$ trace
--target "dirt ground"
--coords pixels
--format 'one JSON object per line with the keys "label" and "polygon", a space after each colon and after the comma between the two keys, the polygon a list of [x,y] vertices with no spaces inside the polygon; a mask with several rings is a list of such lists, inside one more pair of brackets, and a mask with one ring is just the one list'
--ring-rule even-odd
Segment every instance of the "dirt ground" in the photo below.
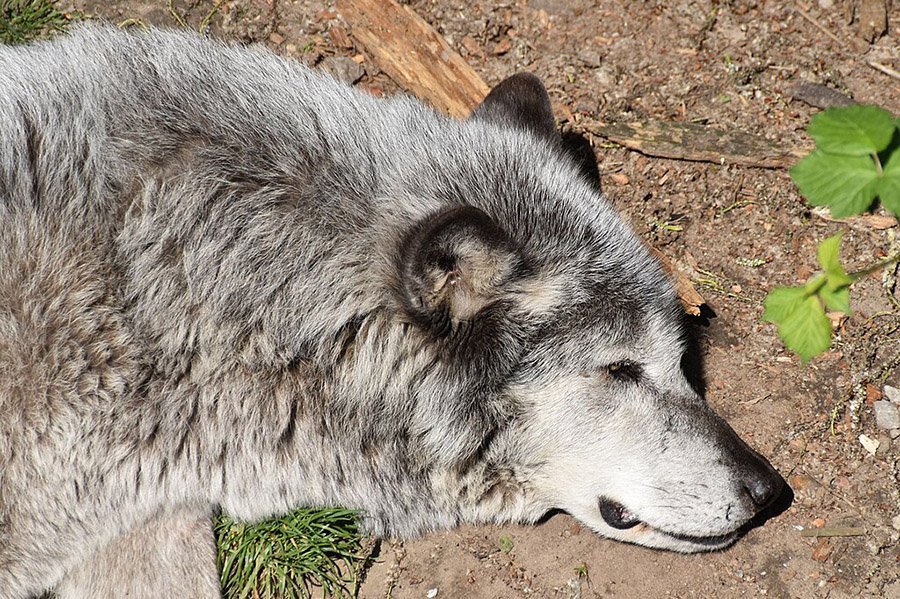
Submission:
{"label": "dirt ground", "polygon": [[[466,527],[408,542],[383,541],[360,594],[365,598],[650,597],[900,597],[900,440],[877,428],[871,405],[886,383],[900,387],[900,315],[878,275],[861,280],[852,293],[854,314],[843,324],[832,350],[805,367],[782,347],[772,326],[761,321],[762,299],[774,285],[797,283],[815,271],[816,242],[842,229],[846,231],[844,257],[850,267],[864,266],[897,249],[898,227],[878,230],[869,219],[837,224],[809,210],[795,190],[786,171],[651,158],[598,139],[594,139],[605,190],[643,238],[674,259],[694,280],[715,315],[704,329],[709,402],[790,481],[796,495],[792,507],[724,552],[688,556],[657,552],[604,540],[561,513],[534,527]],[[559,117],[575,131],[586,117],[609,123],[657,119],[751,132],[791,147],[809,148],[804,129],[817,109],[800,100],[799,82],[826,85],[860,102],[879,104],[900,115],[900,81],[868,65],[871,61],[900,71],[900,2],[893,0],[889,33],[874,40],[865,12],[842,0],[808,0],[804,2],[685,0],[662,1],[588,0],[414,0],[407,3],[439,31],[490,85],[521,69],[535,72],[547,83]],[[376,94],[396,93],[397,87],[348,36],[349,26],[331,3],[315,0],[225,0],[208,21],[213,35],[263,44],[280,53],[335,72]],[[118,22],[136,18],[147,24],[178,26],[165,0],[74,1],[75,8]],[[178,15],[195,28],[209,15],[213,1],[174,2]],[[800,533],[815,526],[863,528],[864,535],[815,540]],[[873,456],[860,445],[860,433],[881,441]]]}

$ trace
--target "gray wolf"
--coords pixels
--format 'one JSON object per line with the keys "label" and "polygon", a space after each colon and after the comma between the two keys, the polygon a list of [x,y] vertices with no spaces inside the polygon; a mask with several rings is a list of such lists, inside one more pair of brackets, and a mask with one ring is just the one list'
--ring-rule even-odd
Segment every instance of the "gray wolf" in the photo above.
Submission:
{"label": "gray wolf", "polygon": [[410,98],[375,99],[260,49],[234,47],[186,33],[121,31],[96,24],[32,46],[0,50],[0,598],[20,598],[54,588],[63,596],[101,595],[126,588],[133,596],[216,596],[209,514],[220,508],[239,519],[258,520],[302,506],[341,505],[362,510],[362,524],[375,534],[408,536],[465,522],[534,522],[551,509],[565,510],[605,537],[688,553],[725,547],[779,493],[783,480],[713,412],[685,376],[686,329],[675,293],[659,265],[600,194],[589,168],[561,141],[542,84],[527,73],[505,80],[464,122],[445,118]]}

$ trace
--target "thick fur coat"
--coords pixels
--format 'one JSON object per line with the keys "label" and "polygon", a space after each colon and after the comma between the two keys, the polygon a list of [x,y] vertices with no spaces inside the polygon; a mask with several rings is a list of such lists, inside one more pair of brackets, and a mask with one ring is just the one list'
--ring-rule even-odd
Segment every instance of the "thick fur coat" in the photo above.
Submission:
{"label": "thick fur coat", "polygon": [[128,33],[105,26],[82,26],[74,34],[27,47],[0,50],[0,598],[25,597],[55,587],[61,595],[105,594],[111,588],[154,596],[171,587],[194,597],[218,593],[208,517],[215,508],[252,521],[306,505],[341,505],[361,509],[363,524],[374,533],[407,536],[464,522],[534,521],[552,508],[565,509],[604,535],[647,545],[692,552],[727,545],[781,487],[779,476],[712,413],[682,372],[686,335],[676,296],[660,267],[600,195],[591,161],[572,151],[555,130],[546,92],[534,78],[523,74],[501,83],[467,121],[451,120],[408,98],[375,99],[263,50],[233,47],[183,32]]}

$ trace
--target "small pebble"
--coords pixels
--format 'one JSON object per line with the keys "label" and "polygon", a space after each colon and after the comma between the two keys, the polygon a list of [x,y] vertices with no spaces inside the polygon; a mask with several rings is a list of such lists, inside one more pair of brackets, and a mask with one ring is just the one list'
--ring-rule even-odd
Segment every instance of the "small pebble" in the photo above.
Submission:
{"label": "small pebble", "polygon": [[872,455],[875,455],[878,448],[879,444],[878,440],[872,438],[864,434],[859,434],[859,441],[866,451]]}
{"label": "small pebble", "polygon": [[875,413],[877,427],[884,430],[888,430],[900,428],[900,408],[890,401],[881,400],[874,402],[873,406]]}
{"label": "small pebble", "polygon": [[334,56],[324,58],[320,64],[321,68],[330,73],[338,79],[347,84],[351,85],[361,79],[365,73],[364,67],[356,62],[351,58]]}
{"label": "small pebble", "polygon": [[900,405],[900,389],[889,385],[885,385],[883,389],[883,394],[888,400],[896,405]]}
{"label": "small pebble", "polygon": [[896,530],[900,531],[900,514],[897,515],[892,518],[892,527]]}
{"label": "small pebble", "polygon": [[438,589],[436,588],[432,588],[427,591],[426,595],[427,599],[434,599],[438,594]]}
{"label": "small pebble", "polygon": [[885,431],[879,434],[877,439],[878,443],[878,447],[876,453],[877,456],[881,457],[885,457],[889,454],[892,441],[890,437]]}

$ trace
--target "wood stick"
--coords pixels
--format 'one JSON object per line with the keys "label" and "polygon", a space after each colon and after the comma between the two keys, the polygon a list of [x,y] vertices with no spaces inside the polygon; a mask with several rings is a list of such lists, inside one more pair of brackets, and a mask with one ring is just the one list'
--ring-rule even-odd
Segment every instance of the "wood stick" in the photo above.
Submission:
{"label": "wood stick", "polygon": [[900,72],[880,63],[869,60],[866,64],[872,68],[898,80],[900,80]]}
{"label": "wood stick", "polygon": [[867,530],[863,528],[847,527],[833,527],[831,528],[809,528],[801,531],[801,537],[811,537],[815,538],[822,537],[844,537],[865,536]]}
{"label": "wood stick", "polygon": [[458,118],[464,118],[489,93],[489,88],[473,69],[448,45],[445,39],[411,9],[392,0],[338,0],[336,7],[351,26],[351,34],[370,55],[376,64],[401,86],[420,98],[428,101],[436,108]]}
{"label": "wood stick", "polygon": [[761,137],[735,130],[717,130],[700,124],[662,121],[650,121],[625,124],[605,124],[584,119],[578,124],[584,130],[630,149],[652,156],[683,160],[708,162],[765,168],[785,168],[792,165],[805,152],[784,148]]}
{"label": "wood stick", "polygon": [[833,33],[823,26],[809,14],[798,7],[794,7],[795,12],[838,44],[842,45],[845,43]]}

